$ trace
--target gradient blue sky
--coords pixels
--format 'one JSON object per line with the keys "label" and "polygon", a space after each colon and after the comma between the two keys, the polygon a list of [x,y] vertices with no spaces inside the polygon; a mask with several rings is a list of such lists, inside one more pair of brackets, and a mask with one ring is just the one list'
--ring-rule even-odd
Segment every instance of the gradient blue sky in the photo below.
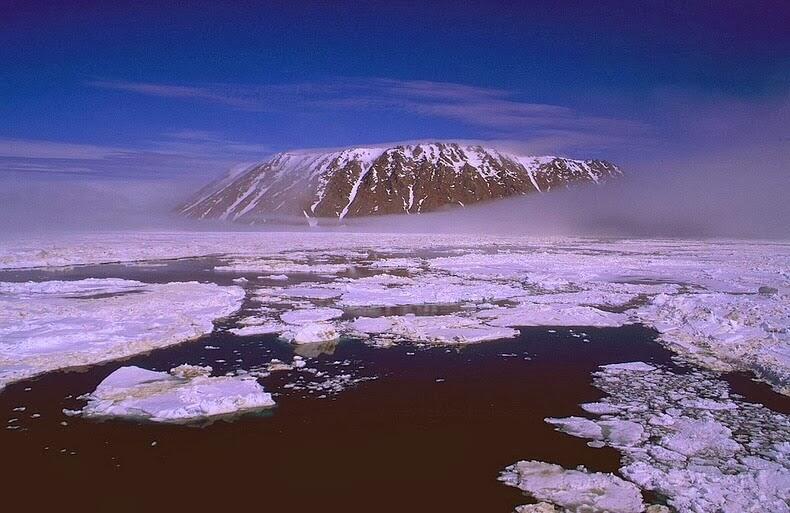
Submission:
{"label": "gradient blue sky", "polygon": [[533,152],[609,158],[627,164],[754,143],[789,144],[787,122],[790,67],[790,5],[786,2],[397,2],[150,2],[49,2],[0,0],[0,173],[15,180],[68,179],[174,179],[197,184],[237,163],[257,160],[274,151],[298,147],[323,147],[418,139],[488,139]]}

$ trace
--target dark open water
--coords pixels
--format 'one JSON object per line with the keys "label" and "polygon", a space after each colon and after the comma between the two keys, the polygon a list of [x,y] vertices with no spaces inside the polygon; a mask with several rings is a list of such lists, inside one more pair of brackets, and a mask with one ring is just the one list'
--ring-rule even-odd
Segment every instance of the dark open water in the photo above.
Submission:
{"label": "dark open water", "polygon": [[[539,459],[572,467],[583,464],[594,470],[616,471],[619,455],[611,449],[590,449],[583,440],[555,432],[542,418],[582,413],[577,404],[602,396],[591,384],[591,373],[598,364],[637,360],[669,364],[669,354],[651,340],[654,332],[635,326],[615,329],[583,329],[592,342],[584,344],[568,330],[524,329],[519,339],[481,344],[460,349],[399,347],[375,349],[353,340],[339,344],[333,354],[320,355],[317,366],[335,373],[349,371],[361,376],[379,376],[327,399],[317,399],[304,391],[283,389],[287,377],[277,373],[262,381],[268,390],[277,393],[277,408],[263,415],[248,415],[231,422],[221,421],[202,427],[143,424],[119,420],[100,422],[65,416],[60,410],[82,405],[75,397],[92,390],[108,374],[123,364],[163,369],[185,362],[211,364],[219,374],[230,368],[254,366],[276,357],[290,361],[292,349],[270,337],[236,337],[225,332],[128,360],[92,367],[84,372],[59,372],[9,386],[0,396],[0,411],[5,418],[19,418],[20,430],[1,431],[4,503],[31,507],[80,505],[78,509],[128,511],[183,502],[187,508],[250,506],[263,511],[399,511],[508,512],[525,500],[518,491],[497,482],[498,471],[520,459]],[[12,411],[22,405],[25,412]]]}

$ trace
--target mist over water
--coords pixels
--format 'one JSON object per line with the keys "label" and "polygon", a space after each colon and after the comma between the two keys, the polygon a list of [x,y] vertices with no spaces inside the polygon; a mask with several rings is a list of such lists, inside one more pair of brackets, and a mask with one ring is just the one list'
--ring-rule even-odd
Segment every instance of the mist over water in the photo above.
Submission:
{"label": "mist over water", "polygon": [[[598,154],[620,165],[626,175],[601,186],[582,185],[562,190],[459,207],[449,207],[431,214],[387,216],[322,220],[317,230],[502,234],[547,236],[560,235],[636,237],[725,238],[790,238],[790,136],[787,128],[790,117],[790,95],[781,95],[769,100],[750,102],[664,95],[664,120],[654,122],[664,135],[651,142],[642,140],[622,141],[607,149],[575,148],[552,141],[526,141],[520,144],[508,139],[477,142],[527,154],[551,153],[578,158]],[[211,220],[194,221],[177,216],[173,210],[206,185],[202,177],[119,178],[6,175],[0,174],[0,237],[32,233],[97,230],[309,230],[305,219],[300,217],[280,222],[267,221],[249,225]],[[563,151],[550,151],[553,144],[567,148]],[[217,174],[228,172],[218,168]]]}
{"label": "mist over water", "polygon": [[601,186],[583,185],[569,189],[502,200],[416,216],[392,216],[346,221],[351,227],[375,231],[454,232],[538,235],[576,235],[580,236],[724,238],[790,238],[790,202],[787,197],[789,176],[785,159],[767,152],[759,156],[691,160],[684,162],[659,162],[636,168],[625,167],[625,176]]}
{"label": "mist over water", "polygon": [[[471,205],[447,207],[440,211],[420,214],[345,219],[342,224],[334,219],[321,220],[318,230],[503,234],[547,236],[557,235],[640,237],[685,237],[790,238],[787,160],[776,155],[764,154],[758,161],[751,157],[708,159],[674,163],[661,162],[634,169],[625,166],[625,176],[600,186],[588,185]],[[181,190],[178,184],[166,182],[130,182],[60,183],[57,187],[46,181],[0,191],[0,230],[9,235],[66,231],[111,230],[308,230],[304,218],[295,218],[291,221],[259,223],[253,226],[212,220],[195,221],[179,217],[172,210],[193,192]]]}

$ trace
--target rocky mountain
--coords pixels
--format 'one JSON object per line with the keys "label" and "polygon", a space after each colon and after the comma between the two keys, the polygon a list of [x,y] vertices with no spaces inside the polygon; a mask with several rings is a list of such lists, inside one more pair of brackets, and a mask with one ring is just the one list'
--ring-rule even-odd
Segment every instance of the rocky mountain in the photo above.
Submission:
{"label": "rocky mountain", "polygon": [[413,214],[431,211],[447,205],[468,205],[473,203],[518,195],[546,192],[576,183],[600,183],[621,174],[619,167],[605,160],[579,160],[550,156],[523,156],[482,146],[453,143],[426,143],[381,147],[361,147],[330,151],[293,151],[276,154],[270,159],[205,188],[193,199],[177,209],[181,214],[194,218],[214,218],[248,222],[280,217],[336,218],[403,213]]}

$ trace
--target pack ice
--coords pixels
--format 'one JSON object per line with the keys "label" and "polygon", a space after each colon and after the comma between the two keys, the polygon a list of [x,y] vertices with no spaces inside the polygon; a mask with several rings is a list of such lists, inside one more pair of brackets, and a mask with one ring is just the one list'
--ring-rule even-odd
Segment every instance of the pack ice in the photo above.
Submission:
{"label": "pack ice", "polygon": [[119,417],[139,419],[155,422],[184,422],[272,407],[275,403],[272,398],[254,378],[228,376],[210,377],[211,368],[183,364],[166,372],[151,371],[134,366],[122,367],[105,378],[91,394],[87,395],[87,405],[81,410],[67,413],[93,417]]}
{"label": "pack ice", "polygon": [[245,292],[239,287],[228,287],[194,282],[151,284],[119,279],[86,279],[75,281],[56,281],[16,283],[0,283],[0,388],[10,382],[58,369],[88,365],[129,356],[188,340],[212,331],[214,319],[232,315],[240,306]]}
{"label": "pack ice", "polygon": [[608,395],[598,402],[582,404],[582,409],[600,418],[572,417],[546,420],[560,430],[571,435],[592,440],[589,444],[594,447],[610,446],[620,451],[622,458],[621,475],[632,483],[667,498],[667,503],[678,511],[692,511],[696,513],[788,513],[790,507],[790,417],[745,401],[731,393],[726,383],[707,371],[676,373],[640,362],[604,366],[594,374],[594,384]]}

